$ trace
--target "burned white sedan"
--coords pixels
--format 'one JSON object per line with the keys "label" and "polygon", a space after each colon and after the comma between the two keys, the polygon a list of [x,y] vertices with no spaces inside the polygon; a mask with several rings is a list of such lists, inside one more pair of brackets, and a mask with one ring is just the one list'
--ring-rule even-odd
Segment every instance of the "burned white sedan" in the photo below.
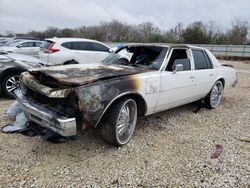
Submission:
{"label": "burned white sedan", "polygon": [[[127,144],[132,137],[137,121],[137,116],[145,116],[179,106],[199,100],[204,99],[206,106],[211,109],[218,107],[224,90],[236,84],[236,71],[230,67],[222,66],[209,50],[205,49],[186,45],[126,45],[110,55],[102,62],[97,64],[72,65],[35,69],[26,72],[21,75],[21,90],[16,90],[15,95],[28,119],[63,136],[71,136],[76,135],[79,130],[89,128],[98,128],[104,140],[111,145],[120,146]],[[127,53],[130,59],[124,59],[120,57]]]}

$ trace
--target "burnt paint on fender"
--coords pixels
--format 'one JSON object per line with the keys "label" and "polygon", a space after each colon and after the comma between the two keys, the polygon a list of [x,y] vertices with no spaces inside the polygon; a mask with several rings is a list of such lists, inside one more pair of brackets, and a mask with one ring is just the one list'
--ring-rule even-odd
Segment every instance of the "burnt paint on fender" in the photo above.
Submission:
{"label": "burnt paint on fender", "polygon": [[79,110],[81,111],[82,117],[76,117],[76,119],[82,120],[81,124],[83,129],[93,126],[95,126],[98,121],[101,117],[106,108],[112,100],[123,93],[134,91],[132,92],[137,92],[140,86],[140,82],[137,76],[135,75],[131,75],[133,76],[126,76],[107,80],[99,82],[94,83],[87,86],[81,87],[76,88],[76,92],[78,100]]}

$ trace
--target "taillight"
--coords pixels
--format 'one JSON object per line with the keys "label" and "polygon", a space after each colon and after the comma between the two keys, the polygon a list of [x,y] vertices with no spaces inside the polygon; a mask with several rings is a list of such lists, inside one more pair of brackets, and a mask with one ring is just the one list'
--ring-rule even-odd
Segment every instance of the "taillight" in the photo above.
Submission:
{"label": "taillight", "polygon": [[55,45],[55,42],[51,43],[48,48],[49,49],[43,49],[43,52],[46,53],[54,53],[59,51],[60,50],[52,47]]}

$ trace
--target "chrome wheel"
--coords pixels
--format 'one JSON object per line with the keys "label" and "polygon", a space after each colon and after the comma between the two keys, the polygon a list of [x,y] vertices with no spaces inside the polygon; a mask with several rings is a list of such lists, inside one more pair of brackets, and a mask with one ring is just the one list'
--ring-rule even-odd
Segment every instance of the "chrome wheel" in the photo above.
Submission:
{"label": "chrome wheel", "polygon": [[16,75],[14,76],[13,76],[7,79],[6,82],[5,86],[8,93],[13,93],[14,90],[18,88],[19,88],[20,84],[19,77],[20,76]]}
{"label": "chrome wheel", "polygon": [[221,81],[217,81],[219,82],[216,82],[211,91],[210,96],[210,103],[212,108],[214,108],[218,107],[219,104],[221,100],[222,96],[223,89],[223,85]]}
{"label": "chrome wheel", "polygon": [[134,100],[130,99],[128,99],[123,105],[120,110],[117,121],[116,126],[116,136],[117,140],[121,145],[127,143],[131,137],[133,133],[136,124],[137,118],[137,106]]}

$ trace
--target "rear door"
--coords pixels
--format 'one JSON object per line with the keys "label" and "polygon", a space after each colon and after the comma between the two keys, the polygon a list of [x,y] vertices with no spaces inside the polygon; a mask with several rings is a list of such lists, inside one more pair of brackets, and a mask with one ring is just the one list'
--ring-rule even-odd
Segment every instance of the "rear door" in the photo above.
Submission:
{"label": "rear door", "polygon": [[36,56],[38,55],[39,47],[37,47],[35,46],[35,42],[24,42],[18,45],[16,50],[14,51],[17,53],[23,54],[25,55]]}
{"label": "rear door", "polygon": [[90,42],[81,42],[75,41],[77,42],[72,42],[72,51],[73,59],[79,63],[84,64],[91,63],[95,62],[94,61],[95,54],[93,50],[92,43]]}
{"label": "rear door", "polygon": [[32,57],[33,56],[38,58],[39,56],[40,49],[42,44],[42,42],[34,42],[34,49]]}
{"label": "rear door", "polygon": [[216,80],[217,76],[218,73],[217,73],[216,69],[214,69],[210,59],[209,58],[209,57],[204,50],[200,49],[193,49],[191,50],[193,57],[194,65],[195,67],[194,74],[196,81],[194,90],[197,96],[197,97],[201,98],[206,96],[208,94]]}

